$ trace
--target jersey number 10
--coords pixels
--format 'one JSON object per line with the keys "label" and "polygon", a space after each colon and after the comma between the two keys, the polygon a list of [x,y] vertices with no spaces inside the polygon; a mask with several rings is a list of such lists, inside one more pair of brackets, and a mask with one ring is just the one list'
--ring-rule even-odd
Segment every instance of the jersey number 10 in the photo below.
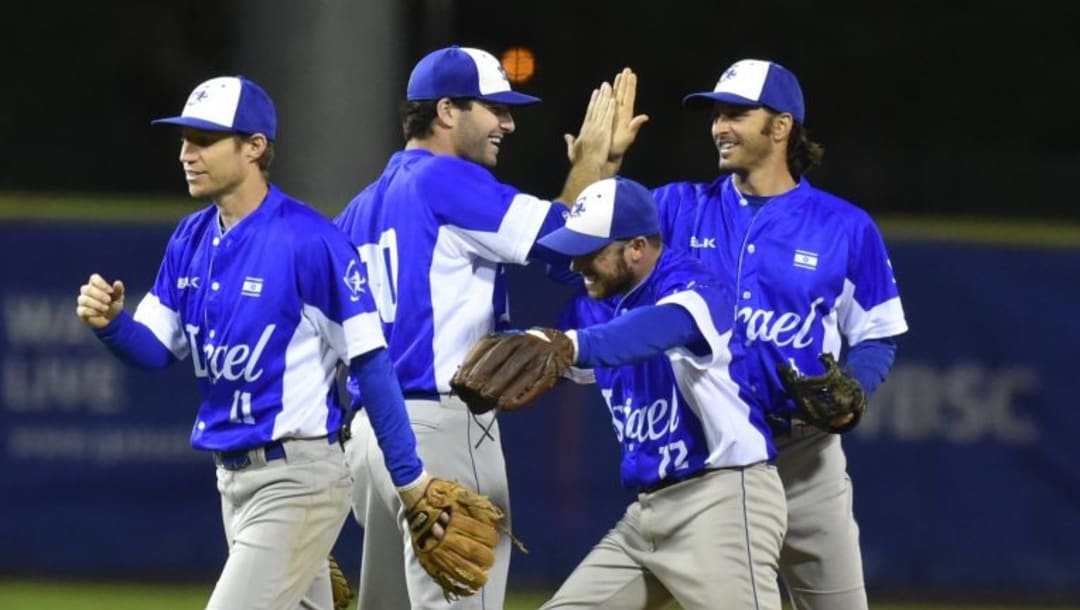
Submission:
{"label": "jersey number 10", "polygon": [[396,314],[399,260],[396,233],[394,229],[389,229],[380,235],[378,244],[365,244],[358,247],[358,253],[367,270],[368,280],[377,309],[383,322],[391,323],[395,320]]}

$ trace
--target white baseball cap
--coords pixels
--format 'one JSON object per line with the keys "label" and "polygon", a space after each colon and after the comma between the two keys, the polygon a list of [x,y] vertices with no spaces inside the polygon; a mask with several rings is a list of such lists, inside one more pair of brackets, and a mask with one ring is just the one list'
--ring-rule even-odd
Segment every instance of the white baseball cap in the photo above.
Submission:
{"label": "white baseball cap", "polygon": [[509,81],[501,64],[494,56],[480,49],[461,47],[455,45],[431,52],[418,62],[411,73],[407,88],[407,101],[437,100],[444,97],[455,98],[471,98],[498,104],[513,105],[524,105],[541,102],[539,98],[512,91]]}
{"label": "white baseball cap", "polygon": [[757,106],[766,106],[773,110],[792,114],[796,121],[801,124],[805,119],[805,107],[803,93],[796,77],[790,70],[774,62],[754,59],[744,59],[734,63],[722,74],[713,91],[694,93],[685,97],[683,103],[687,105],[699,105],[720,102],[738,105]]}
{"label": "white baseball cap", "polygon": [[277,124],[276,112],[270,97],[259,85],[241,76],[215,77],[198,85],[189,96],[181,115],[153,120],[150,124],[167,124],[204,130],[248,134],[262,133],[271,141],[275,140]]}
{"label": "white baseball cap", "polygon": [[595,182],[583,190],[566,216],[566,225],[537,240],[538,244],[563,255],[574,257],[592,253],[615,241],[659,234],[660,230],[656,203],[651,193],[642,185],[632,180],[618,176]]}

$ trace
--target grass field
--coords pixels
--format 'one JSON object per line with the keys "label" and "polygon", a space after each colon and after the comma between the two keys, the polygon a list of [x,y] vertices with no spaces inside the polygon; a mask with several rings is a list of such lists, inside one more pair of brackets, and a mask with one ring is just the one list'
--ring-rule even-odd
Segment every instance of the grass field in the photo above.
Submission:
{"label": "grass field", "polygon": [[[0,609],[5,610],[199,610],[203,608],[209,593],[210,585],[99,584],[16,581],[0,581]],[[873,603],[872,610],[1048,610],[1049,606],[992,605],[977,605],[930,603],[907,603],[901,604]],[[548,597],[542,594],[519,595],[508,601],[506,610],[534,610]],[[1052,606],[1056,610],[1080,610],[1078,606]]]}

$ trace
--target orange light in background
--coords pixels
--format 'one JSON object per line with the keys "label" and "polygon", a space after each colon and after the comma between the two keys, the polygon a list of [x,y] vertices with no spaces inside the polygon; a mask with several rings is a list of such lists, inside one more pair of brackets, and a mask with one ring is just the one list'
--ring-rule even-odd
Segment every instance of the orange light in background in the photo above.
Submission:
{"label": "orange light in background", "polygon": [[536,67],[536,62],[534,53],[526,47],[513,47],[506,50],[502,55],[501,64],[506,73],[508,80],[514,84],[521,84],[527,82],[534,76]]}

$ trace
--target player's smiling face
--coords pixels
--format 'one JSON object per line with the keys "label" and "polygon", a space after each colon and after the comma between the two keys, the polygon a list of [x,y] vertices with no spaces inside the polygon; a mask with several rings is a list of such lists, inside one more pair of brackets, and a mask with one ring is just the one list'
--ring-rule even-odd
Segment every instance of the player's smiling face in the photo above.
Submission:
{"label": "player's smiling face", "polygon": [[461,112],[459,121],[455,128],[453,138],[455,150],[458,156],[489,168],[494,168],[497,164],[497,156],[504,136],[514,131],[515,127],[509,106],[489,103],[478,100],[473,100],[469,109]]}
{"label": "player's smiling face", "polygon": [[624,294],[632,288],[635,282],[635,278],[625,259],[626,242],[613,242],[601,249],[590,254],[573,258],[571,262],[571,270],[581,275],[590,298],[597,299],[603,299],[618,294]]}
{"label": "player's smiling face", "polygon": [[711,132],[719,153],[719,168],[725,171],[748,172],[762,166],[764,160],[775,153],[776,145],[770,136],[773,114],[765,108],[718,103],[714,105]]}
{"label": "player's smiling face", "polygon": [[249,162],[245,160],[242,138],[231,133],[207,131],[186,128],[181,131],[182,141],[180,157],[190,195],[195,198],[204,199],[218,199],[221,195],[235,190],[245,179],[251,169]]}

